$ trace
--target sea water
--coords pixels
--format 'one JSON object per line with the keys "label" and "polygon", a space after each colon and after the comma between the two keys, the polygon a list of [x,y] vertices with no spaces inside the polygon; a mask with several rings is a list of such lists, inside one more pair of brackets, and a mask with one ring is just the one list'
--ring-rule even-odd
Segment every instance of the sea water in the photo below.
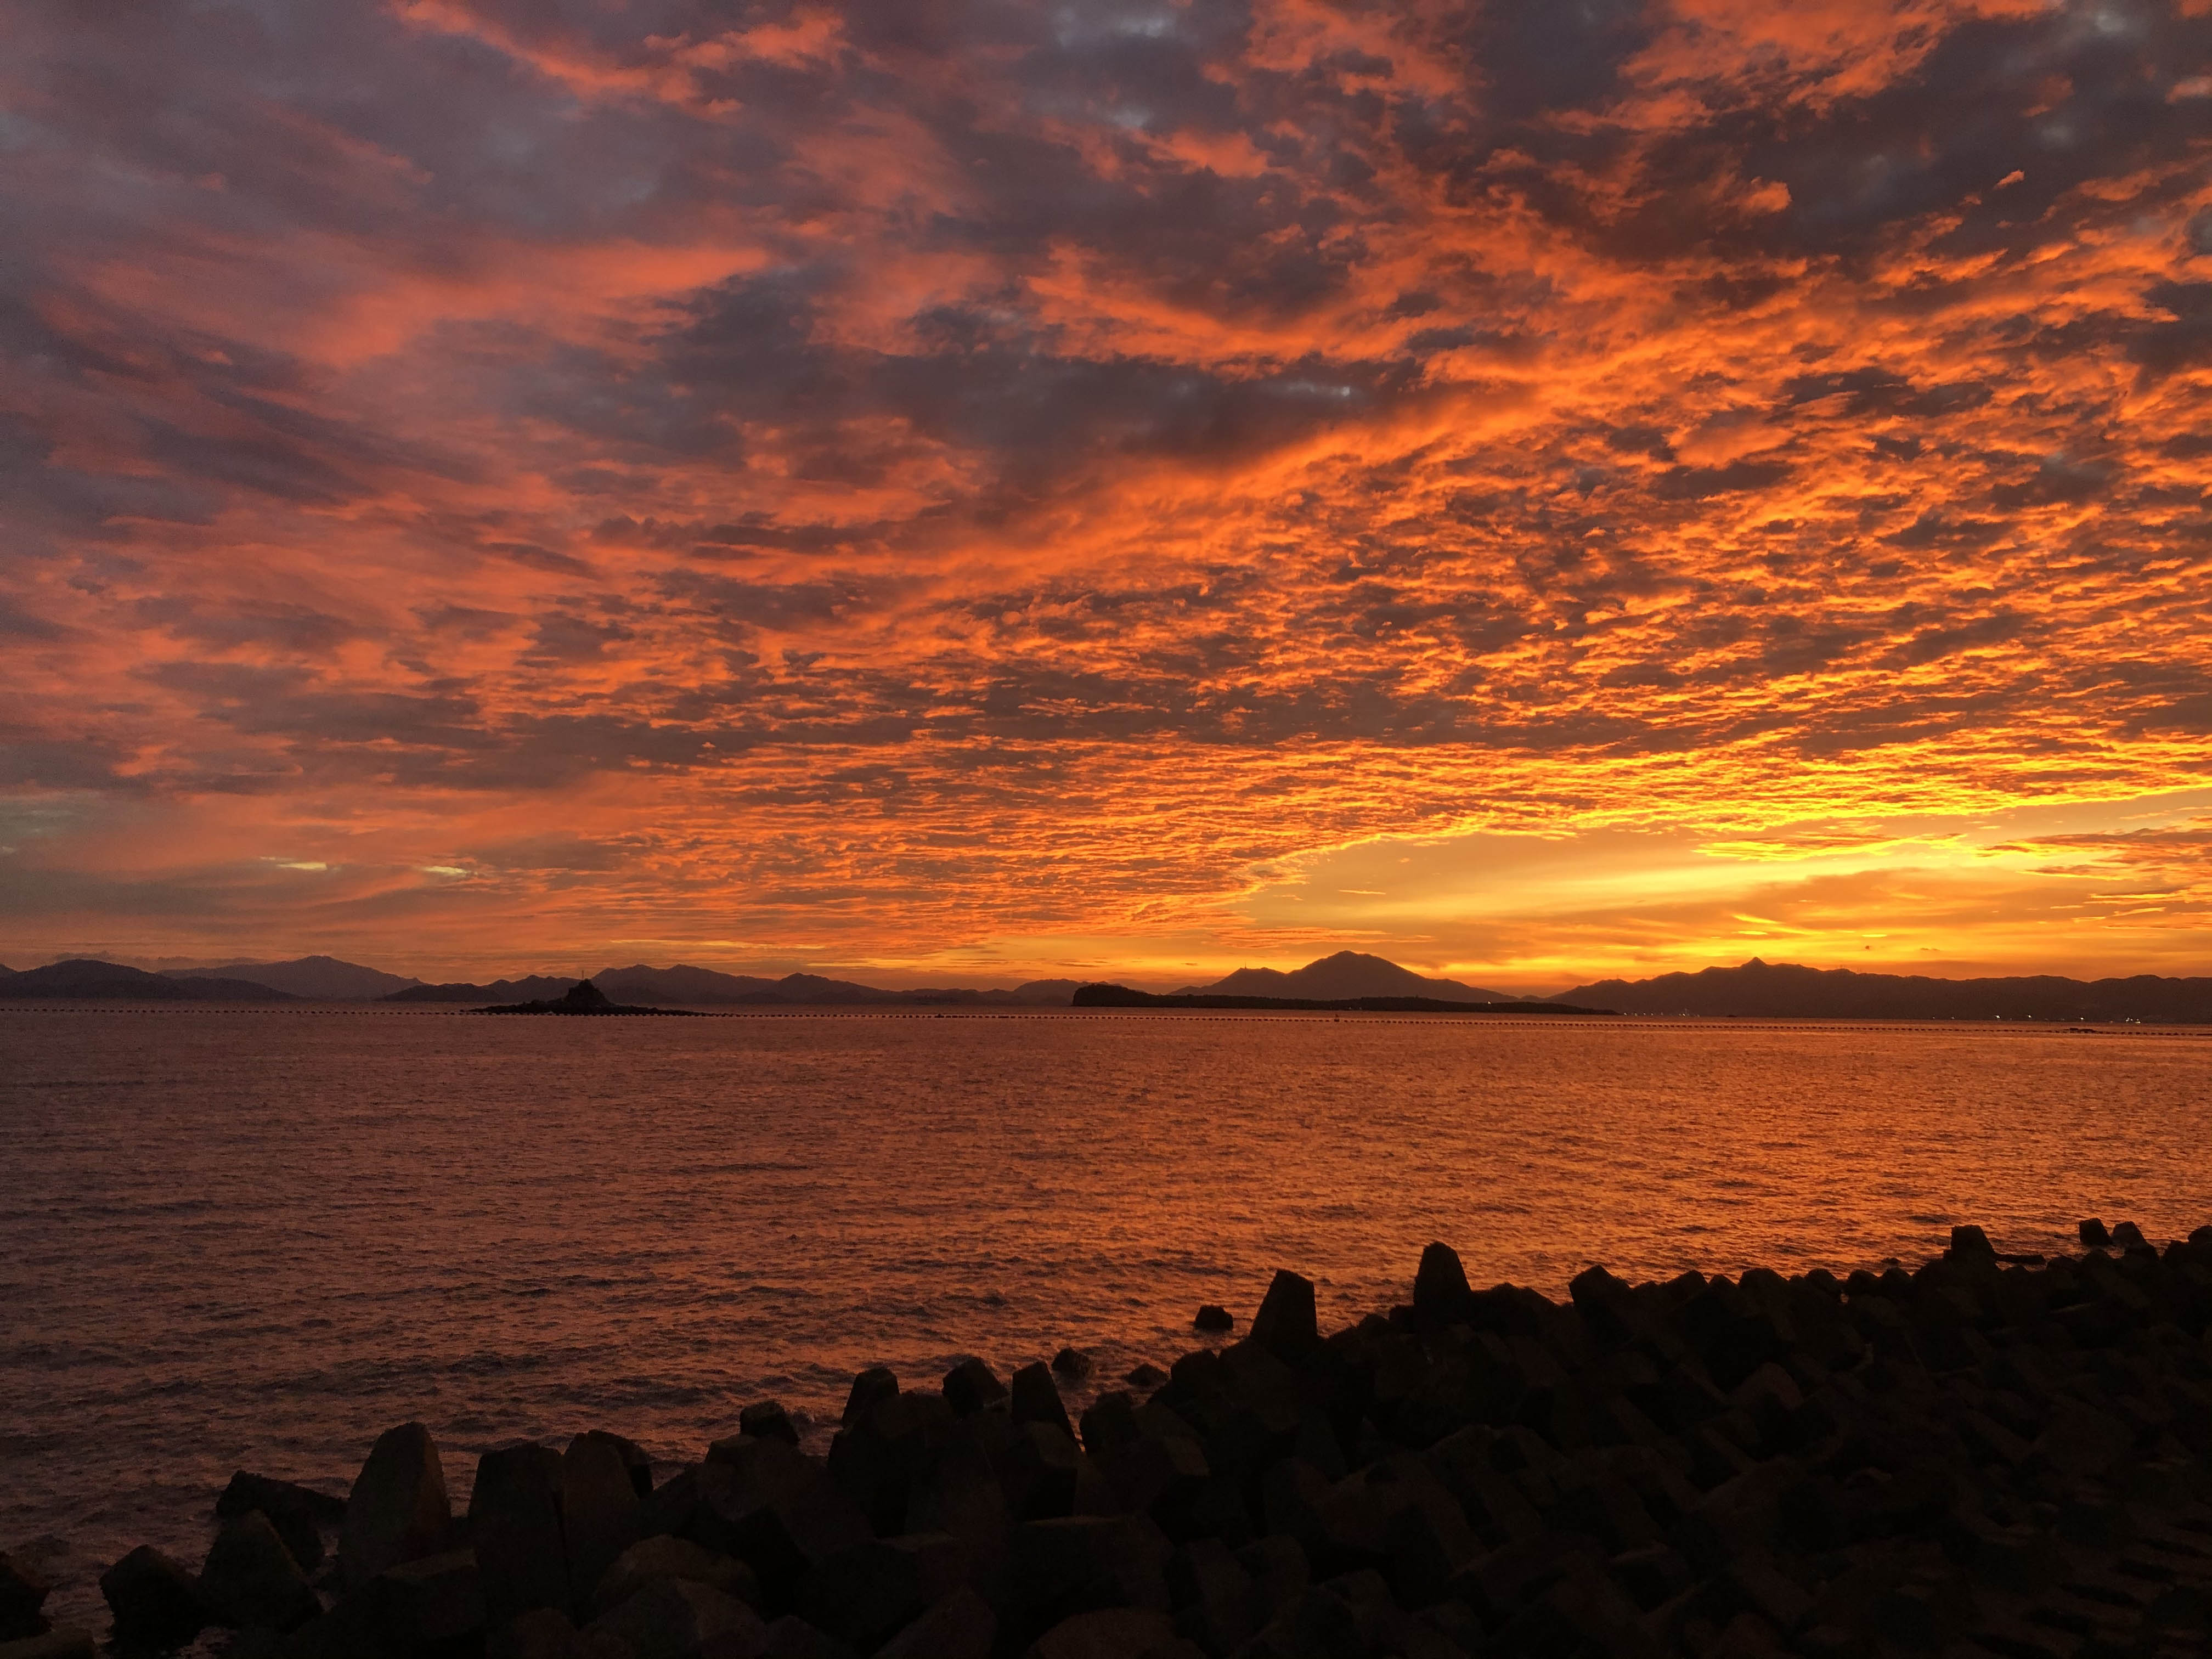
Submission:
{"label": "sea water", "polygon": [[1970,1219],[2008,1252],[2069,1249],[2078,1218],[2135,1218],[2156,1242],[2212,1221],[2212,1036],[2172,1031],[1137,1012],[766,1012],[698,1019],[492,1019],[437,1012],[93,1009],[0,1012],[0,1548],[28,1548],[58,1583],[53,1609],[100,1626],[97,1572],[141,1540],[198,1563],[217,1492],[240,1467],[343,1492],[377,1431],[418,1418],[436,1432],[458,1496],[481,1449],[517,1438],[615,1428],[672,1466],[733,1429],[744,1403],[778,1398],[826,1440],[854,1370],[878,1363],[925,1387],[969,1353],[1007,1373],[1073,1344],[1097,1357],[1089,1394],[1198,1345],[1191,1315],[1212,1301],[1246,1320],[1279,1266],[1316,1279],[1325,1328],[1405,1300],[1424,1244],[1453,1243],[1477,1285],[1509,1279],[1553,1293],[1592,1261],[1626,1277],[1918,1262]]}

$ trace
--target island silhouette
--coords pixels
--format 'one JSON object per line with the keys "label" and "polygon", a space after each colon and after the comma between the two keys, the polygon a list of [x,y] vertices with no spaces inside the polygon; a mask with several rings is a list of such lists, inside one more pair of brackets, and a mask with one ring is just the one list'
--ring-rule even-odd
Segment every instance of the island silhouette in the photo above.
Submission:
{"label": "island silhouette", "polygon": [[[1102,1001],[1101,981],[1039,979],[1010,988],[887,988],[801,972],[771,979],[683,964],[607,968],[588,978],[614,1007],[925,1006],[928,1007],[1177,1006],[1177,999],[1208,999],[1188,1006],[1335,1008],[1346,1005],[1409,1010],[1432,1002],[1441,1011],[1482,1008],[1519,1013],[1602,1011],[1643,1016],[1741,1018],[2212,1024],[2212,977],[2121,976],[2088,981],[2048,975],[1951,979],[1750,961],[1645,978],[1599,980],[1552,994],[1517,997],[1449,979],[1426,977],[1379,956],[1345,950],[1291,970],[1243,967],[1216,981],[1163,994],[1110,985],[1121,1002]],[[320,956],[280,962],[155,972],[95,958],[72,958],[17,972],[0,965],[0,1001],[261,1002],[370,1001],[390,1005],[510,1005],[549,1012],[585,979],[547,973],[479,982],[431,983]]]}
{"label": "island silhouette", "polygon": [[699,1011],[671,1009],[654,1006],[619,1005],[611,1001],[592,981],[587,980],[573,986],[559,998],[482,1007],[473,1012],[486,1014],[568,1016],[649,1016],[704,1018]]}

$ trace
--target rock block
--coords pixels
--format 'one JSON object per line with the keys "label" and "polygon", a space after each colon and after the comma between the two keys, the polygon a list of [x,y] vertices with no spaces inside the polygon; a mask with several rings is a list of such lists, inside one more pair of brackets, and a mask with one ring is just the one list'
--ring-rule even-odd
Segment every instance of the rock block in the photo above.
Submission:
{"label": "rock block", "polygon": [[897,1396],[899,1390],[897,1377],[888,1367],[875,1366],[855,1374],[841,1419],[842,1425],[849,1426],[863,1418],[880,1401]]}
{"label": "rock block", "polygon": [[611,1437],[587,1432],[575,1436],[560,1457],[561,1511],[568,1577],[572,1596],[582,1596],[594,1588],[623,1553],[640,1540],[640,1501],[626,1462]]}
{"label": "rock block", "polygon": [[262,1510],[249,1510],[226,1519],[210,1548],[199,1576],[200,1595],[212,1620],[235,1629],[292,1630],[319,1615],[322,1607],[293,1552]]}
{"label": "rock block", "polygon": [[961,1360],[946,1374],[942,1387],[943,1395],[956,1417],[963,1417],[979,1411],[1004,1408],[1008,1397],[1007,1390],[984,1361],[973,1357]]}
{"label": "rock block", "polygon": [[717,1443],[700,1470],[700,1503],[690,1529],[693,1541],[744,1561],[757,1576],[765,1610],[773,1617],[793,1610],[799,1583],[815,1565],[872,1536],[867,1516],[818,1461],[807,1457],[778,1439],[742,1437]]}
{"label": "rock block", "polygon": [[635,1494],[642,1500],[654,1490],[652,1461],[649,1455],[638,1443],[621,1435],[603,1430],[586,1431],[585,1437],[604,1443],[614,1450],[623,1464]]}
{"label": "rock block", "polygon": [[486,1451],[478,1462],[468,1512],[469,1528],[489,1623],[495,1629],[532,1609],[568,1607],[572,1595],[562,1518],[562,1457],[550,1447],[529,1443]]}
{"label": "rock block", "polygon": [[1011,1380],[1011,1417],[1016,1424],[1038,1423],[1054,1425],[1073,1440],[1074,1431],[1050,1370],[1042,1364],[1033,1364],[1015,1371]]}
{"label": "rock block", "polygon": [[99,1585],[112,1614],[116,1635],[120,1641],[154,1646],[173,1645],[188,1640],[210,1621],[195,1577],[186,1568],[151,1547],[141,1545],[103,1572]]}
{"label": "rock block", "polygon": [[679,1538],[660,1535],[643,1539],[625,1550],[600,1578],[592,1593],[593,1613],[603,1615],[651,1583],[667,1577],[702,1584],[758,1608],[762,1597],[757,1577],[744,1563]]}
{"label": "rock block", "polygon": [[1994,1247],[1983,1227],[1972,1224],[1962,1224],[1952,1227],[1948,1254],[1954,1257],[1995,1260]]}
{"label": "rock block", "polygon": [[1164,1613],[1139,1608],[1105,1608],[1075,1614],[1054,1626],[1026,1649],[1027,1659],[1144,1659],[1173,1643],[1177,1634],[1173,1621]]}
{"label": "rock block", "polygon": [[340,1534],[338,1556],[341,1575],[347,1588],[358,1588],[389,1568],[445,1549],[452,1529],[452,1516],[437,1448],[425,1425],[413,1421],[386,1431],[376,1442],[351,1488]]}
{"label": "rock block", "polygon": [[14,1641],[46,1633],[46,1626],[41,1610],[51,1588],[44,1577],[27,1563],[4,1553],[0,1553],[0,1641]]}
{"label": "rock block", "polygon": [[886,1540],[871,1539],[830,1557],[809,1574],[800,1590],[799,1613],[806,1622],[863,1651],[872,1651],[967,1580],[970,1566],[969,1551],[961,1540],[948,1534],[927,1534]]}
{"label": "rock block", "polygon": [[91,1632],[72,1627],[56,1627],[52,1630],[0,1642],[0,1659],[95,1659],[97,1646]]}
{"label": "rock block", "polygon": [[972,1588],[963,1586],[936,1604],[879,1650],[875,1659],[991,1659],[998,1627],[997,1620],[988,1603]]}
{"label": "rock block", "polygon": [[1007,1577],[1029,1629],[1038,1633],[1073,1613],[1102,1607],[1127,1606],[1170,1611],[1164,1570],[1170,1546],[1157,1525],[1143,1516],[1079,1516],[1024,1523],[1013,1530]]}
{"label": "rock block", "polygon": [[313,1573],[324,1559],[323,1529],[343,1524],[346,1506],[344,1501],[289,1481],[238,1470],[216,1501],[216,1513],[219,1521],[256,1510],[266,1516],[305,1572]]}
{"label": "rock block", "polygon": [[1431,1243],[1423,1249],[1414,1280],[1413,1306],[1419,1322],[1432,1326],[1466,1322],[1472,1309],[1472,1292],[1459,1255],[1443,1243]]}
{"label": "rock block", "polygon": [[834,1439],[827,1463],[831,1477],[867,1518],[875,1534],[891,1536],[908,1530],[908,1513],[913,1486],[933,1462],[951,1433],[955,1419],[942,1394],[908,1391],[879,1399],[854,1419]]}
{"label": "rock block", "polygon": [[787,1614],[768,1624],[766,1659],[860,1659],[857,1650],[793,1614]]}
{"label": "rock block", "polygon": [[1255,1632],[1263,1612],[1254,1578],[1221,1540],[1200,1537],[1178,1548],[1165,1565],[1164,1577],[1178,1631],[1211,1653],[1227,1653],[1237,1648]]}
{"label": "rock block", "polygon": [[665,1577],[650,1582],[590,1626],[588,1631],[614,1637],[626,1644],[636,1659],[764,1659],[769,1645],[767,1627],[750,1607],[705,1585]]}
{"label": "rock block", "polygon": [[1288,1270],[1278,1270],[1249,1328],[1249,1339],[1285,1361],[1296,1364],[1320,1346],[1315,1288],[1311,1280]]}
{"label": "rock block", "polygon": [[796,1449],[801,1438],[789,1414],[781,1403],[772,1400],[747,1405],[740,1410],[739,1431],[741,1435],[780,1438]]}
{"label": "rock block", "polygon": [[1200,1305],[1194,1317],[1194,1329],[1212,1333],[1225,1333],[1234,1328],[1234,1318],[1226,1309],[1218,1304],[1206,1304]]}
{"label": "rock block", "polygon": [[1079,1382],[1089,1377],[1093,1365],[1092,1357],[1086,1352],[1073,1346],[1063,1346],[1054,1356],[1051,1363],[1052,1369],[1056,1374]]}
{"label": "rock block", "polygon": [[473,1551],[462,1548],[410,1560],[380,1572],[343,1611],[352,1613],[374,1638],[374,1651],[395,1656],[433,1654],[480,1638],[486,1626],[485,1607]]}

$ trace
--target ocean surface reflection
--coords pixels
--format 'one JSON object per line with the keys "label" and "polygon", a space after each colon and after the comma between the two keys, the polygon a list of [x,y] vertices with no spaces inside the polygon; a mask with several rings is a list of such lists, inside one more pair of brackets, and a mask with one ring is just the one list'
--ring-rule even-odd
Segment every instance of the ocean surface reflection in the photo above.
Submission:
{"label": "ocean surface reflection", "polygon": [[829,1431],[853,1372],[873,1363],[927,1382],[969,1352],[1006,1371],[1072,1342],[1099,1355],[1097,1385],[1197,1346],[1188,1322],[1201,1301],[1249,1316],[1277,1265],[1317,1279],[1326,1324],[1403,1301],[1423,1243],[1453,1243],[1478,1284],[1512,1279],[1553,1292],[1592,1261],[1626,1277],[1918,1261],[1971,1219],[2008,1250],[2066,1250],[2079,1216],[2135,1218],[2158,1241],[2212,1221],[2212,1038],[2179,1033],[1629,1024],[1247,1015],[866,1013],[660,1021],[489,1020],[430,1013],[197,1012],[0,1013],[0,1097],[13,1169],[0,1189],[2,1548],[44,1537],[61,1611],[95,1609],[97,1571],[132,1543],[152,1540],[196,1561],[216,1492],[240,1466],[342,1490],[378,1429],[418,1416],[436,1430],[464,1493],[474,1451],[510,1439],[613,1426],[672,1461],[732,1430],[742,1403],[775,1395]]}

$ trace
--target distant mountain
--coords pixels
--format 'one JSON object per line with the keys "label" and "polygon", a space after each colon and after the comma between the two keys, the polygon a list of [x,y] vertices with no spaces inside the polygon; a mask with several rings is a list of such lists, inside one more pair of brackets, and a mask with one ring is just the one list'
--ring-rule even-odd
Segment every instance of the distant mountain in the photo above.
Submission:
{"label": "distant mountain", "polygon": [[284,1002],[298,999],[261,984],[218,976],[179,980],[112,963],[79,958],[0,976],[0,999],[16,1000],[120,1000],[177,1002]]}
{"label": "distant mountain", "polygon": [[799,972],[777,979],[727,974],[684,964],[659,969],[640,964],[602,971],[592,981],[612,998],[696,1006],[729,1005],[848,1006],[1068,1006],[1077,981],[1032,981],[1012,991],[959,988],[889,989]]}
{"label": "distant mountain", "polygon": [[418,1004],[517,1002],[558,998],[580,981],[574,976],[532,975],[514,980],[502,979],[488,984],[458,982],[441,984],[416,984],[377,999],[386,1003]]}
{"label": "distant mountain", "polygon": [[1911,1019],[2191,1022],[2212,1021],[2212,978],[2166,978],[2148,975],[2085,981],[2050,975],[1953,980],[1766,963],[1755,957],[1739,966],[1673,973],[1640,981],[1607,980],[1576,988],[1547,1000],[1604,1006],[1632,1013],[1790,1018]]}
{"label": "distant mountain", "polygon": [[628,968],[607,968],[591,980],[613,1000],[701,1006],[783,1000],[776,995],[778,981],[771,978],[732,975],[679,963],[663,969],[636,963]]}
{"label": "distant mountain", "polygon": [[195,980],[225,978],[246,981],[298,997],[319,1000],[367,1000],[386,996],[422,983],[419,980],[387,973],[319,954],[285,962],[228,963],[216,968],[168,970],[164,977]]}
{"label": "distant mountain", "polygon": [[1329,999],[1283,998],[1254,994],[1200,993],[1155,994],[1111,983],[1087,983],[1078,988],[1072,1002],[1075,1007],[1127,1009],[1173,1009],[1406,1013],[1446,1013],[1455,1017],[1495,1015],[1612,1016],[1616,1011],[1548,1001],[1511,1000],[1479,1003],[1425,996],[1380,996]]}
{"label": "distant mountain", "polygon": [[1178,995],[1227,995],[1325,1000],[1383,997],[1412,997],[1474,1003],[1516,1001],[1522,999],[1445,979],[1430,979],[1375,955],[1344,951],[1288,972],[1262,968],[1243,968],[1211,984],[1182,988]]}

